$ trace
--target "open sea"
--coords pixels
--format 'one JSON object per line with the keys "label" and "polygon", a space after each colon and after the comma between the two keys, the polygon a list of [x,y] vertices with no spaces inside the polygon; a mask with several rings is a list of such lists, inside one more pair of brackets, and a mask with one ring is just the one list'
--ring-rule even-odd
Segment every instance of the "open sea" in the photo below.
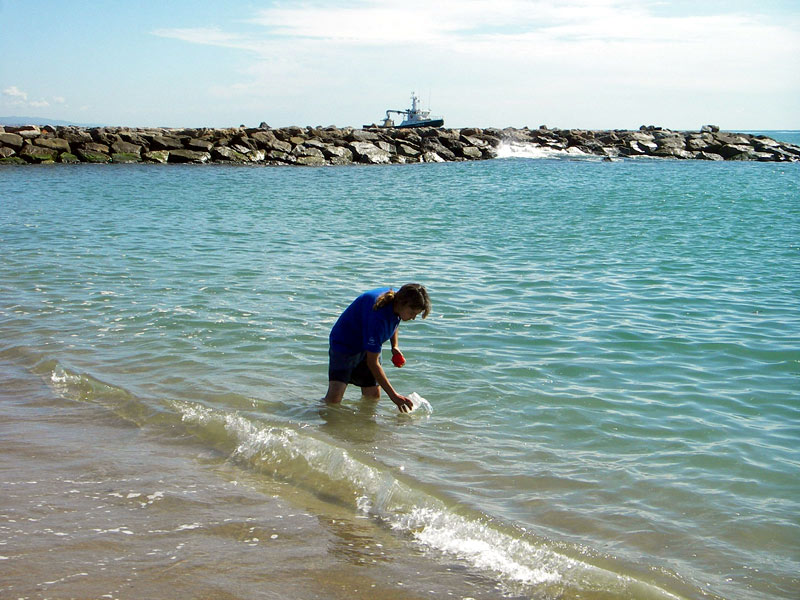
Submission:
{"label": "open sea", "polygon": [[[611,162],[571,155],[542,155],[516,148],[491,161],[370,167],[282,168],[221,166],[67,165],[0,169],[0,598],[423,599],[799,599],[800,590],[800,164],[635,159]],[[385,396],[375,405],[350,386],[342,406],[326,407],[328,332],[341,311],[363,290],[421,282],[432,296],[432,316],[399,325],[406,366],[386,370],[397,391],[423,395],[432,407],[402,416]],[[776,138],[799,143],[799,132],[772,132]]]}

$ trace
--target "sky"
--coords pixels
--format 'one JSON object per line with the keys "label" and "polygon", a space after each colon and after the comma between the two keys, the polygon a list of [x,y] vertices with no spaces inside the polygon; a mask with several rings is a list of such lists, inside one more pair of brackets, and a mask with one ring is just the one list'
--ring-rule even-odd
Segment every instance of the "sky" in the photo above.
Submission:
{"label": "sky", "polygon": [[286,0],[276,1],[136,0],[0,0],[0,116],[32,116],[84,124],[175,127],[286,126],[358,126],[382,120],[387,109],[407,109],[412,91],[449,127],[540,127],[604,129],[635,129],[644,124],[691,131],[711,123],[728,130],[800,129],[800,0]]}

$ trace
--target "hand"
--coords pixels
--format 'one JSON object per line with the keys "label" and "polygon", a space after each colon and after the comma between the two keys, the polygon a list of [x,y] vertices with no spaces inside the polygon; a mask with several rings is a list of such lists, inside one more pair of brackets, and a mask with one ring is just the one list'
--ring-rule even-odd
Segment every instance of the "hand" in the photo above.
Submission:
{"label": "hand", "polygon": [[392,398],[392,401],[397,405],[400,412],[407,413],[413,411],[413,402],[407,397],[398,394],[396,397]]}
{"label": "hand", "polygon": [[392,356],[391,360],[395,367],[402,367],[406,361],[402,353],[396,348],[392,348]]}

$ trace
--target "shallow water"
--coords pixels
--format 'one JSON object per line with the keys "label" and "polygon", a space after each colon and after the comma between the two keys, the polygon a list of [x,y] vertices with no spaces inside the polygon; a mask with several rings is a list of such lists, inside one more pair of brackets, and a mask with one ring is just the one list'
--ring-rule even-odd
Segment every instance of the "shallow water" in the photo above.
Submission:
{"label": "shallow water", "polygon": [[[44,386],[68,410],[84,403],[148,437],[189,439],[219,461],[191,463],[201,473],[234,468],[284,501],[294,502],[299,514],[340,513],[348,523],[369,523],[370,535],[397,544],[396,567],[410,577],[421,552],[445,574],[457,567],[460,579],[482,583],[447,591],[475,598],[499,585],[504,594],[541,598],[794,598],[799,587],[798,439],[800,170],[795,164],[510,159],[473,163],[313,169],[123,166],[3,169],[0,211],[0,364],[3,379],[25,377]],[[340,408],[318,404],[326,386],[327,333],[340,312],[360,290],[417,280],[428,287],[435,309],[429,319],[401,324],[400,343],[409,363],[388,373],[400,392],[418,392],[432,404],[432,414],[400,415],[385,397],[376,407],[351,390]],[[156,451],[143,444],[142,468],[161,469]],[[259,579],[259,568],[240,560],[243,576]],[[229,504],[211,496],[206,504],[211,513]],[[25,565],[28,559],[5,552],[9,564]],[[152,545],[146,532],[125,536]],[[113,437],[98,444],[111,450]]]}

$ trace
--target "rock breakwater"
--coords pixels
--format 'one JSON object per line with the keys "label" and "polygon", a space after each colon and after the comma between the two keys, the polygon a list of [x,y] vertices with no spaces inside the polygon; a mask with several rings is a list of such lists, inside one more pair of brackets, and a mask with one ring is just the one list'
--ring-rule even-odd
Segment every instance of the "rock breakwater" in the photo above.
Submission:
{"label": "rock breakwater", "polygon": [[556,153],[561,152],[608,158],[649,157],[676,159],[771,161],[800,162],[800,147],[759,135],[721,132],[717,126],[705,126],[698,132],[677,131],[649,126],[634,130],[565,130],[557,129],[471,128],[455,129],[433,128],[407,129],[387,128],[289,127],[273,129],[263,125],[259,128],[191,129],[105,127],[94,128],[38,126],[30,125],[18,127],[0,127],[0,164],[101,163],[222,163],[309,166],[463,161],[495,158],[503,146],[520,145]]}

